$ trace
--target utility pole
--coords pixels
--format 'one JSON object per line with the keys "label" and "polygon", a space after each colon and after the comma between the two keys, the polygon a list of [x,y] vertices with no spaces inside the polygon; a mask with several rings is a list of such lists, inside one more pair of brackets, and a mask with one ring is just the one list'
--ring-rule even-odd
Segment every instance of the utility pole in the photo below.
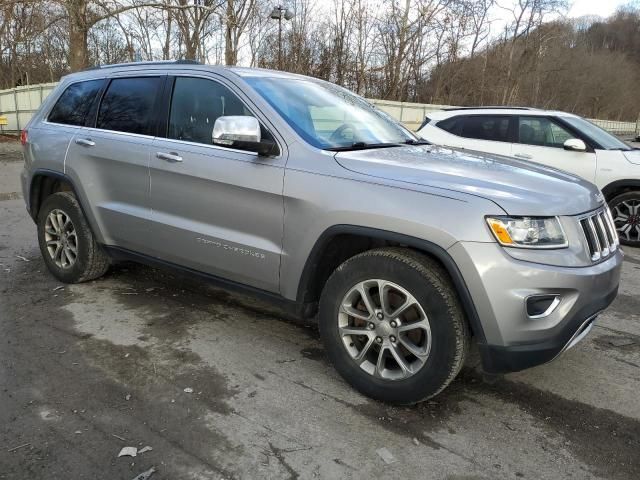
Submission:
{"label": "utility pole", "polygon": [[281,6],[276,6],[272,11],[270,15],[270,19],[277,19],[278,21],[278,69],[281,70],[283,69],[282,60],[282,19],[291,20],[295,15],[289,10]]}

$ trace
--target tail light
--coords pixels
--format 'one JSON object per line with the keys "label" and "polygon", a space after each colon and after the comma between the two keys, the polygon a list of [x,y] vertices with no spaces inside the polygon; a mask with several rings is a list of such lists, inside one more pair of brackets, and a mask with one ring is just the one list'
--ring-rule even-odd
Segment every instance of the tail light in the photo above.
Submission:
{"label": "tail light", "polygon": [[27,144],[28,140],[28,133],[26,129],[23,129],[20,134],[20,140],[22,145],[24,146]]}

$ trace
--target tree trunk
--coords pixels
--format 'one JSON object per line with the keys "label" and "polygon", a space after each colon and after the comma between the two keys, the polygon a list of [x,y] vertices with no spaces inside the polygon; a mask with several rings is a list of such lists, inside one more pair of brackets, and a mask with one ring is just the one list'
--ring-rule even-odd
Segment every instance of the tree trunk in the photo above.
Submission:
{"label": "tree trunk", "polygon": [[172,23],[173,15],[171,10],[167,10],[167,19],[166,30],[165,41],[163,47],[163,60],[169,60],[170,58],[171,37],[172,29]]}
{"label": "tree trunk", "polygon": [[199,44],[199,35],[194,32],[193,36],[185,38],[185,59],[190,60],[197,60]]}
{"label": "tree trunk", "polygon": [[225,28],[225,65],[235,65],[237,62],[237,53],[234,36],[234,30],[236,25],[236,21],[234,9],[234,2],[231,0],[227,0]]}
{"label": "tree trunk", "polygon": [[89,63],[88,46],[88,35],[89,27],[87,24],[86,12],[87,4],[86,0],[67,0],[64,5],[68,13],[69,29],[69,57],[68,61],[71,71],[74,72],[87,68]]}
{"label": "tree trunk", "polygon": [[71,72],[76,72],[84,69],[88,67],[89,60],[88,55],[88,30],[82,25],[75,25],[70,21],[69,36],[69,65]]}

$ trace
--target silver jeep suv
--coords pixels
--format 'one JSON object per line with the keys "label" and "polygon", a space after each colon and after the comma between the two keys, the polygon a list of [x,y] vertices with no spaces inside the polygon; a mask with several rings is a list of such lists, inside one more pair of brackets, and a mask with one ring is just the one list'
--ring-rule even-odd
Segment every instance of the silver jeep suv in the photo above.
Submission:
{"label": "silver jeep suv", "polygon": [[397,403],[413,403],[438,394],[458,374],[472,341],[478,345],[484,370],[495,373],[520,370],[549,361],[580,340],[617,294],[622,256],[611,216],[597,187],[570,174],[521,161],[431,146],[364,100],[337,85],[306,77],[265,70],[205,66],[184,61],[119,65],[98,68],[65,77],[22,133],[25,161],[22,183],[28,211],[37,224],[39,243],[45,263],[55,277],[70,284],[103,276],[112,261],[127,259],[174,268],[276,301],[289,311],[305,317],[317,316],[327,354],[341,375],[358,390],[374,398]]}

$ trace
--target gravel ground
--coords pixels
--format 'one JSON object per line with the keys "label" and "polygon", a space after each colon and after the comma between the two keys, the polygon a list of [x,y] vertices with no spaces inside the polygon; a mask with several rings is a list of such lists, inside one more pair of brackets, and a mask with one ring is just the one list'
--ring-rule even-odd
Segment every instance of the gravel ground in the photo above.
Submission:
{"label": "gravel ground", "polygon": [[[487,383],[471,364],[438,399],[413,407],[396,408],[364,398],[343,382],[326,360],[314,325],[288,319],[269,307],[165,272],[132,264],[117,265],[102,279],[82,285],[62,285],[47,273],[38,250],[34,225],[25,211],[17,178],[22,164],[15,144],[0,143],[0,422],[0,479],[130,479],[155,466],[154,479],[284,478],[559,479],[640,479],[640,251],[627,249],[619,298],[602,316],[587,339],[553,363]],[[154,448],[134,458],[116,456],[123,446]],[[384,447],[393,455],[393,463],[386,463],[376,451]]]}

